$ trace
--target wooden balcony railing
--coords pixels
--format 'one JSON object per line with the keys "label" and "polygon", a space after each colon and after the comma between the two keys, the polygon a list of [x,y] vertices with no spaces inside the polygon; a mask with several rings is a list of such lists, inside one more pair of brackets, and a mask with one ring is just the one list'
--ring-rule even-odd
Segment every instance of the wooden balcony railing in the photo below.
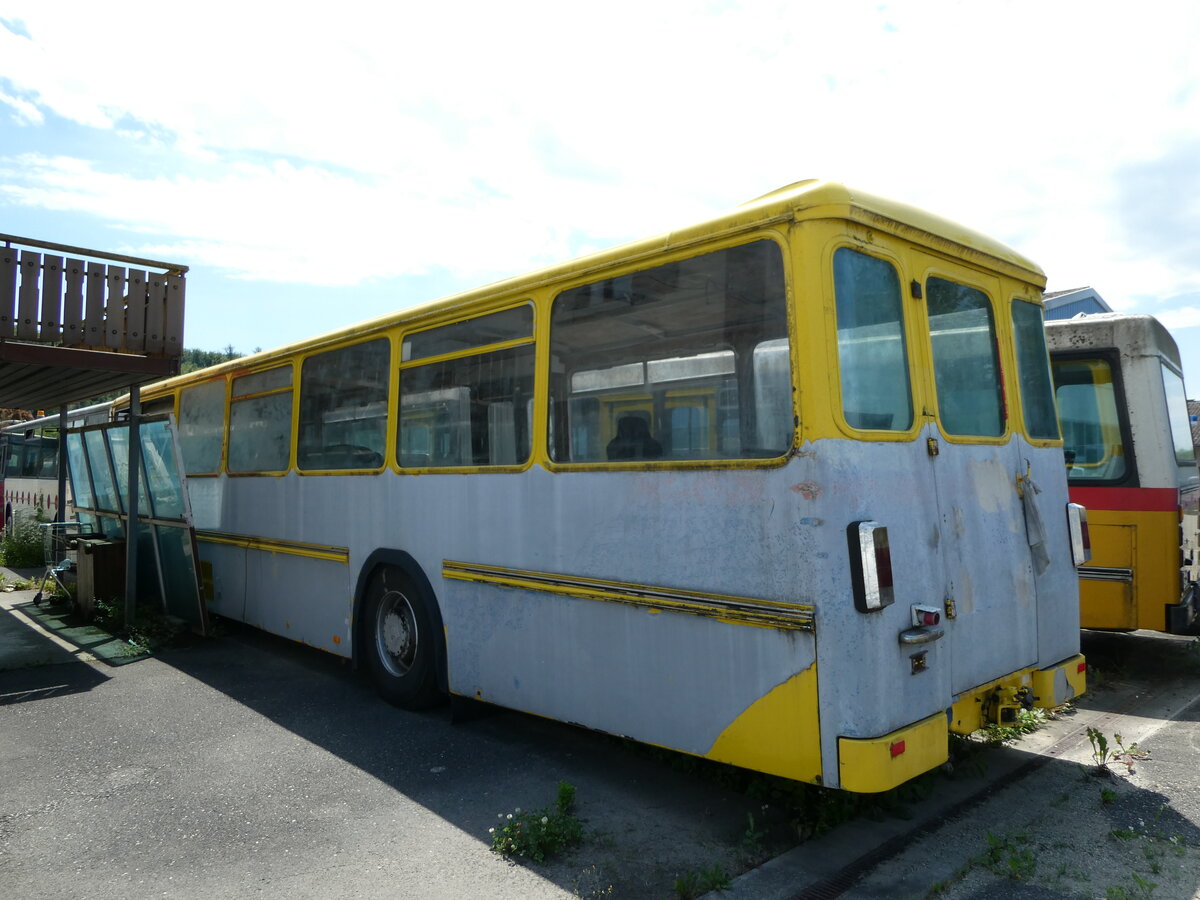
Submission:
{"label": "wooden balcony railing", "polygon": [[0,233],[0,333],[0,339],[82,349],[108,351],[154,357],[177,358],[182,355],[186,266],[55,244]]}

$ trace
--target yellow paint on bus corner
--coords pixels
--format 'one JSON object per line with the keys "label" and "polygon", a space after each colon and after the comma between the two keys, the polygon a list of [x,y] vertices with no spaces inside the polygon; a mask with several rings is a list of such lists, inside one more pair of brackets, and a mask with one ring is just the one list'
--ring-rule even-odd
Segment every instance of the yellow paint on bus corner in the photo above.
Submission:
{"label": "yellow paint on bus corner", "polygon": [[816,668],[815,663],[776,687],[752,704],[723,731],[705,757],[796,780],[814,783],[820,781],[821,765]]}
{"label": "yellow paint on bus corner", "polygon": [[1086,692],[1086,663],[1083,655],[1079,654],[1059,664],[1033,673],[1033,688],[1036,706],[1040,708],[1054,708]]}
{"label": "yellow paint on bus corner", "polygon": [[863,739],[838,737],[840,785],[843,789],[860,793],[876,793],[889,790],[944,763],[948,758],[948,725],[945,713],[938,713],[912,725],[877,738]]}

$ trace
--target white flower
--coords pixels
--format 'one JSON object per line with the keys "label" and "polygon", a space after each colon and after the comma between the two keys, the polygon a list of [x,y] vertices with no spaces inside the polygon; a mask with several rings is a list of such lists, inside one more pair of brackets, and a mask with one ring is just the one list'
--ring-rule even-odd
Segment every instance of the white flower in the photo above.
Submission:
{"label": "white flower", "polygon": [[516,813],[514,814],[519,814],[521,813],[521,809],[520,807],[516,807],[514,812]]}
{"label": "white flower", "polygon": [[513,816],[511,813],[507,815],[507,819],[510,820],[514,817]]}
{"label": "white flower", "polygon": [[489,834],[494,834],[495,830],[494,827],[490,827],[488,830]]}
{"label": "white flower", "polygon": [[545,825],[548,824],[548,817],[544,816],[541,819],[541,824]]}

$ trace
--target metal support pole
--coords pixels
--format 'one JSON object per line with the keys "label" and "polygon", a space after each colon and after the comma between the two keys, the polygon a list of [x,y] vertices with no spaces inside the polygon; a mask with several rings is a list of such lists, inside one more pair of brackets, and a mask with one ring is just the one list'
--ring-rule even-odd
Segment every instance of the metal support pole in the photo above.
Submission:
{"label": "metal support pole", "polygon": [[67,432],[67,407],[65,405],[59,407],[58,434],[58,444],[57,493],[57,512],[52,521],[63,522],[67,521],[66,516],[67,505],[66,500],[66,490],[68,466],[66,430]]}
{"label": "metal support pole", "polygon": [[128,441],[128,476],[126,544],[126,569],[125,620],[127,629],[132,627],[136,616],[138,557],[139,479],[141,464],[140,427],[140,387],[135,384],[130,389]]}

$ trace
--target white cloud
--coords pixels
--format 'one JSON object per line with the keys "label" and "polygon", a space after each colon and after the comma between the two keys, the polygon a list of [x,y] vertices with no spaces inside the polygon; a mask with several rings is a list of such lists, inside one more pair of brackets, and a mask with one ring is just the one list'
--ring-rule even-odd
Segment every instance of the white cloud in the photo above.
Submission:
{"label": "white cloud", "polygon": [[[443,267],[487,279],[702,217],[804,176],[833,177],[934,210],[1008,241],[1047,268],[1052,288],[1093,285],[1115,306],[1200,291],[1200,266],[1170,258],[1166,233],[1134,248],[1122,218],[1121,174],[1200,139],[1200,55],[1193,52],[1200,7],[1188,1],[1158,4],[1154,16],[1111,2],[1046,4],[709,2],[619,0],[591,9],[558,2],[290,5],[285,16],[270,5],[216,1],[200,6],[143,2],[8,4],[0,0],[0,19],[21,19],[21,29],[0,28],[0,97],[28,124],[59,116],[127,142],[139,164],[46,151],[0,161],[7,207],[71,210],[122,224],[131,241],[248,278],[345,285]],[[1195,216],[1200,200],[1182,194],[1177,203]]]}
{"label": "white cloud", "polygon": [[1200,307],[1192,306],[1186,306],[1158,312],[1156,317],[1170,330],[1182,329],[1200,326]]}
{"label": "white cloud", "polygon": [[28,125],[39,125],[44,121],[44,117],[36,105],[24,99],[11,96],[0,90],[0,103],[9,106],[14,112],[18,122]]}

